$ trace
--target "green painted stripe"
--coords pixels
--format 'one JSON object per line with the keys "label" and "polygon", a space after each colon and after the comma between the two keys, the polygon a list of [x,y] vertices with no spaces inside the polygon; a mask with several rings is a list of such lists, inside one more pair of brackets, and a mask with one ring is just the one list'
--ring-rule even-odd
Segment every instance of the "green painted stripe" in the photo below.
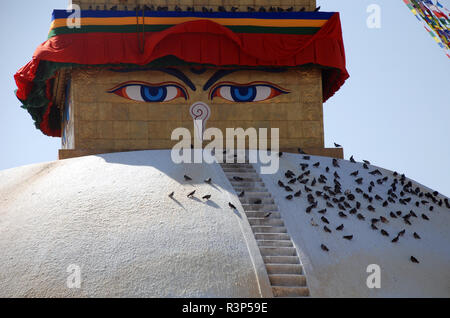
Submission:
{"label": "green painted stripe", "polygon": [[[87,33],[131,33],[142,32],[142,26],[132,25],[125,25],[121,26],[86,26],[79,28],[71,28],[63,27],[52,29],[49,34],[49,38],[62,34]],[[317,33],[320,29],[319,27],[271,27],[249,26],[224,26],[236,33],[246,33],[287,34],[310,35]],[[168,29],[174,25],[145,25],[145,32],[159,32]]]}

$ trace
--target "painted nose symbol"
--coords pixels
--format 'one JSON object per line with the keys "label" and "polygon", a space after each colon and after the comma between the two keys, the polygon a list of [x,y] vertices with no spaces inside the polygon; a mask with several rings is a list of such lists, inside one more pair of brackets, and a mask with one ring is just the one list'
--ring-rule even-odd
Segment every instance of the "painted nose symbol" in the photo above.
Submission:
{"label": "painted nose symbol", "polygon": [[194,121],[194,125],[195,135],[198,140],[203,141],[203,134],[205,130],[206,124],[208,120],[210,117],[211,111],[209,107],[209,106],[204,103],[200,102],[196,102],[198,103],[193,104],[190,109],[190,113]]}

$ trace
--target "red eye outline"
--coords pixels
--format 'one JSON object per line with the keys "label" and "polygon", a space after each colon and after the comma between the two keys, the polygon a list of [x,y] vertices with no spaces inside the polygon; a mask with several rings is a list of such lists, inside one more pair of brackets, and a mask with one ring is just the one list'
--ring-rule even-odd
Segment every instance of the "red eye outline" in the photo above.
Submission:
{"label": "red eye outline", "polygon": [[[248,101],[251,102],[261,102],[269,100],[273,98],[282,94],[288,94],[292,92],[270,82],[258,81],[252,82],[245,84],[241,84],[234,82],[226,81],[224,82],[220,82],[214,85],[210,90],[209,94],[209,99],[212,100],[216,97],[220,97],[230,102],[230,100],[220,95],[220,88],[226,86],[235,87],[262,86],[271,88],[272,90],[271,94],[265,99],[260,101]],[[233,102],[239,102],[238,100]]]}
{"label": "red eye outline", "polygon": [[[147,82],[139,81],[128,81],[117,85],[106,92],[108,93],[112,93],[124,98],[135,101],[142,102],[146,102],[148,103],[152,101],[147,101],[145,100],[141,101],[130,97],[126,92],[126,88],[130,86],[153,87],[151,88],[160,87],[175,87],[177,90],[177,95],[172,99],[168,101],[159,101],[159,103],[166,103],[174,100],[181,97],[187,100],[190,98],[187,90],[184,85],[180,84],[180,83],[168,81],[166,82],[152,84]],[[144,97],[141,98],[144,99]]]}

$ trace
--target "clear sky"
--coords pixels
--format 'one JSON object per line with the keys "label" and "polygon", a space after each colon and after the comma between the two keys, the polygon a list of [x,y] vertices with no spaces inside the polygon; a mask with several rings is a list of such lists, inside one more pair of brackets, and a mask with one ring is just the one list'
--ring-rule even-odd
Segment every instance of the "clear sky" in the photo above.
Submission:
{"label": "clear sky", "polygon": [[[326,146],[332,147],[334,141],[343,145],[347,160],[353,154],[356,160],[368,159],[373,164],[403,173],[415,180],[450,197],[450,102],[448,96],[450,88],[450,61],[401,0],[317,0],[323,11],[340,11],[341,15],[348,69],[351,77],[340,91],[324,105]],[[52,10],[66,8],[68,0],[50,0],[40,1],[16,0],[2,3],[0,14],[2,48],[0,55],[0,170],[36,163],[55,160],[60,146],[60,139],[47,137],[34,128],[31,118],[13,94],[15,87],[13,74],[30,60],[36,47],[46,39]],[[370,4],[378,4],[381,9],[381,29],[369,29],[366,22],[369,13],[365,11]],[[450,0],[440,0],[449,9]]]}

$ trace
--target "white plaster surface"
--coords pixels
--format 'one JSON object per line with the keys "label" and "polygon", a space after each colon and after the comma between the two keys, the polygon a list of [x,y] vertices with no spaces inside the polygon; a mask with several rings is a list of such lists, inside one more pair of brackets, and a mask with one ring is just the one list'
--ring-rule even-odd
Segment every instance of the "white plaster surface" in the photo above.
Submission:
{"label": "white plaster surface", "polygon": [[[239,201],[219,165],[173,165],[168,151],[144,151],[93,156],[18,168],[0,172],[0,297],[260,297],[269,295],[265,270],[250,229]],[[72,264],[80,266],[82,280],[81,289],[67,289],[68,266]],[[200,198],[208,193],[212,195],[211,201],[206,202]],[[240,209],[234,212],[228,206],[230,201]],[[203,179],[213,178],[213,185],[204,184]],[[195,189],[195,198],[190,199],[185,196]],[[167,197],[171,191],[175,192],[174,201]],[[186,173],[193,181],[183,180]]]}
{"label": "white plaster surface", "polygon": [[[417,197],[412,196],[412,203],[406,206],[398,203],[382,208],[382,201],[373,200],[372,204],[376,209],[375,213],[369,212],[366,208],[369,203],[354,191],[357,186],[367,192],[368,184],[372,179],[376,185],[370,196],[377,194],[387,199],[387,192],[393,180],[393,172],[379,168],[385,176],[389,176],[389,181],[380,186],[375,182],[380,176],[373,176],[367,173],[379,167],[369,166],[370,170],[364,170],[361,163],[353,163],[343,160],[339,160],[340,168],[333,167],[331,158],[311,156],[309,161],[302,160],[303,156],[292,154],[284,154],[280,161],[280,169],[277,175],[262,175],[263,180],[277,203],[289,233],[295,244],[305,268],[309,288],[312,297],[450,297],[450,210],[443,204],[442,208],[436,207],[432,213],[427,208],[412,206]],[[328,209],[325,216],[330,222],[331,234],[323,231],[324,224],[317,211],[326,207],[323,199],[318,199],[319,207],[309,214],[305,213],[308,203],[303,185],[296,184],[292,187],[295,191],[302,189],[302,196],[291,201],[285,199],[287,192],[277,184],[280,179],[286,184],[288,180],[283,174],[289,169],[298,176],[301,172],[300,163],[309,163],[311,172],[310,181],[314,177],[318,178],[322,174],[328,178],[328,185],[334,187],[333,174],[336,170],[341,178],[342,192],[349,188],[362,204],[361,212],[367,221],[360,221],[353,214],[344,219],[338,216],[338,209]],[[378,264],[381,268],[381,289],[368,289],[365,281],[369,275],[366,271],[369,264]],[[411,218],[411,226],[405,224],[402,219],[390,219],[389,212],[400,210],[405,214],[412,210],[417,214],[418,218]],[[372,230],[370,226],[370,218],[378,218],[382,215],[390,220],[389,224],[377,224],[379,229],[383,228],[389,233],[390,237],[382,236],[379,231]],[[364,177],[364,184],[359,186],[349,174],[359,169],[360,176]],[[406,228],[406,234],[396,243],[391,242],[398,232]],[[414,189],[417,185],[424,191],[433,191],[413,181]],[[343,235],[355,235],[350,242],[342,238]],[[417,258],[420,264],[410,262],[411,255]],[[425,221],[421,217],[422,212],[429,217],[431,221]],[[321,244],[325,244],[329,248],[329,252],[322,251]],[[334,229],[344,223],[344,230],[339,232]],[[412,238],[415,231],[421,236],[420,240]],[[323,184],[318,184],[312,190],[322,190]],[[319,168],[312,167],[318,160],[321,164]],[[311,226],[311,217],[319,227]],[[331,169],[329,175],[325,171],[326,165]],[[404,198],[412,195],[406,194]]]}

